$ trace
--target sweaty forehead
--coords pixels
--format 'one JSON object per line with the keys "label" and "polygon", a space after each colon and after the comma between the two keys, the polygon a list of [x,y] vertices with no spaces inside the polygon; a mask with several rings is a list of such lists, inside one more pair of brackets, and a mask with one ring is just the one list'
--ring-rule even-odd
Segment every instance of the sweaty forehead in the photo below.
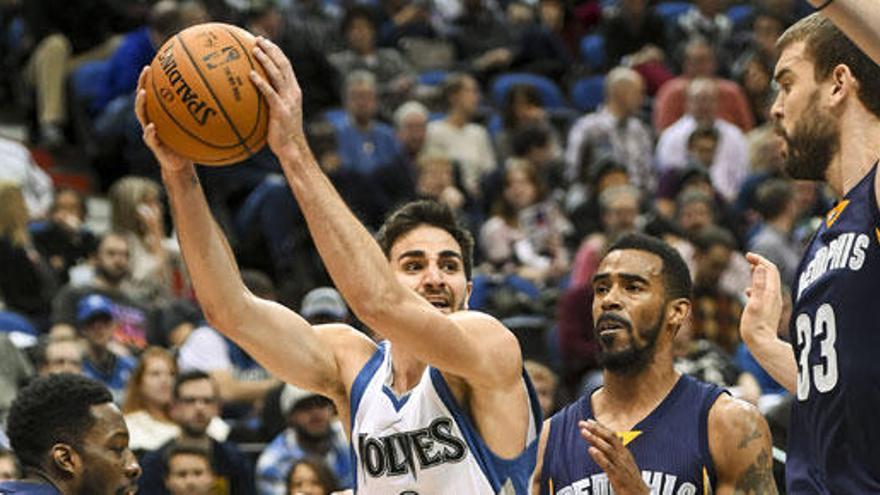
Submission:
{"label": "sweaty forehead", "polygon": [[424,225],[417,227],[396,239],[391,249],[391,259],[396,260],[403,254],[408,252],[419,251],[423,252],[428,256],[436,255],[443,252],[454,252],[461,256],[461,248],[453,236],[447,231],[437,227]]}
{"label": "sweaty forehead", "polygon": [[128,430],[122,415],[118,407],[112,403],[106,403],[91,406],[91,412],[95,421],[92,427],[86,435],[88,437],[99,443],[103,443],[120,434],[128,435]]}
{"label": "sweaty forehead", "polygon": [[646,279],[650,280],[661,275],[662,271],[662,260],[658,255],[644,251],[632,249],[623,249],[613,251],[607,255],[601,262],[596,274],[605,274],[612,275],[620,273],[639,275]]}

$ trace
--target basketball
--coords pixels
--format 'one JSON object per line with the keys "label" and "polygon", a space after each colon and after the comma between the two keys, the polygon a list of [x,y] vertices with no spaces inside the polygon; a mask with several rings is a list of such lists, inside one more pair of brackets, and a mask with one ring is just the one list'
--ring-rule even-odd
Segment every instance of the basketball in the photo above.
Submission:
{"label": "basketball", "polygon": [[208,165],[222,165],[240,162],[259,150],[266,142],[269,109],[264,97],[248,77],[252,68],[266,78],[262,65],[251,54],[257,40],[248,32],[235,26],[221,23],[205,23],[187,28],[169,39],[159,50],[151,64],[150,76],[146,81],[146,109],[149,120],[155,124],[157,135],[166,146],[196,163]]}

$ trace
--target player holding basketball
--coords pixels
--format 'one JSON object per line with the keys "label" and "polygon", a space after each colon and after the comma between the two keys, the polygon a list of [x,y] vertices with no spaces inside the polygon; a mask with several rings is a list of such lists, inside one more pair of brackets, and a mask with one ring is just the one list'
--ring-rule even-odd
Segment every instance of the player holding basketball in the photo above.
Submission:
{"label": "player holding basketball", "polygon": [[594,296],[592,310],[603,369],[604,387],[579,399],[546,421],[541,435],[534,493],[557,495],[594,494],[640,495],[645,494],[773,494],[777,492],[772,473],[771,440],[767,424],[755,407],[729,396],[721,389],[676,372],[673,367],[673,338],[690,313],[691,278],[686,264],[672,247],[657,239],[640,234],[629,234],[615,243],[602,260],[592,281]]}
{"label": "player holding basketball", "polygon": [[334,281],[359,319],[388,340],[377,345],[355,329],[341,324],[311,326],[297,314],[277,304],[257,298],[245,289],[228,245],[210,213],[192,164],[169,150],[157,139],[155,126],[146,121],[143,84],[150,69],[142,74],[136,105],[145,140],[161,164],[183,253],[198,296],[209,322],[240,345],[278,378],[331,398],[346,423],[356,458],[356,492],[370,494],[525,494],[534,464],[540,423],[539,403],[523,371],[521,352],[515,336],[489,315],[466,311],[472,264],[472,237],[455,222],[449,210],[434,203],[409,203],[387,220],[377,242],[355,218],[320,169],[307,146],[302,129],[301,93],[290,63],[278,47],[261,38],[255,52],[270,79],[253,78],[271,106],[268,144],[278,157],[306,217],[315,242]]}
{"label": "player holding basketball", "polygon": [[[775,331],[781,310],[780,282],[777,268],[759,256],[748,255],[753,267],[753,283],[741,324],[742,338],[763,367],[796,397],[792,409],[786,472],[788,494],[859,494],[880,492],[880,381],[880,320],[878,292],[880,288],[880,176],[877,171],[880,154],[880,68],[851,42],[828,18],[815,13],[790,27],[777,43],[781,51],[774,76],[780,90],[770,110],[786,143],[786,171],[795,179],[826,181],[843,199],[826,216],[805,253],[792,286],[794,302],[790,344],[777,338]],[[877,22],[880,16],[876,2],[837,1],[826,11],[876,57],[880,56]]]}

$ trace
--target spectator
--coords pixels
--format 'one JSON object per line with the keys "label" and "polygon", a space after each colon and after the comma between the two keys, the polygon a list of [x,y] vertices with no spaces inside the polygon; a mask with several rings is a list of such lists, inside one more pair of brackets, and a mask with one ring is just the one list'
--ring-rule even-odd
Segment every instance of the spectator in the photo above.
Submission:
{"label": "spectator", "polygon": [[695,0],[692,8],[677,18],[672,28],[671,42],[677,45],[678,50],[690,40],[699,39],[705,40],[717,53],[721,53],[722,66],[726,67],[730,60],[722,50],[726,48],[733,34],[733,26],[730,20],[722,10],[725,2],[721,0]]}
{"label": "spectator", "polygon": [[744,135],[736,126],[718,118],[718,107],[719,95],[716,83],[709,79],[699,78],[689,82],[687,93],[687,113],[661,134],[656,149],[656,159],[661,171],[671,168],[684,168],[687,164],[687,142],[692,132],[699,127],[714,127],[720,135],[717,152],[709,171],[714,186],[729,202],[734,199],[748,172],[748,145]]}
{"label": "spectator", "polygon": [[337,130],[339,153],[342,160],[342,168],[364,174],[370,174],[382,166],[390,164],[394,160],[398,147],[393,130],[387,125],[376,120],[377,112],[377,85],[375,76],[368,71],[356,70],[346,76],[345,95],[346,120]]}
{"label": "spectator", "polygon": [[472,196],[479,197],[479,182],[482,177],[496,168],[496,160],[491,140],[487,131],[482,125],[472,122],[476,114],[480,100],[480,87],[474,78],[464,73],[450,74],[443,83],[443,99],[446,106],[446,115],[444,119],[430,122],[427,129],[426,147],[438,149],[457,162],[461,170],[465,191]]}
{"label": "spectator", "polygon": [[572,26],[570,22],[566,27],[566,4],[560,0],[540,0],[537,4],[538,17],[537,22],[530,22],[519,36],[514,59],[511,64],[512,70],[537,74],[544,76],[561,84],[573,63],[576,46],[565,41],[571,40]]}
{"label": "spectator", "polygon": [[570,223],[547,197],[534,167],[524,162],[514,162],[506,168],[503,194],[495,204],[491,218],[482,226],[480,233],[480,243],[487,261],[503,274],[514,274],[528,280],[540,287],[561,277],[569,269],[569,258],[563,240],[571,228]]}
{"label": "spectator", "polygon": [[590,164],[585,164],[585,169],[578,178],[579,182],[569,189],[569,202],[574,204],[569,215],[575,230],[572,238],[575,249],[586,236],[602,229],[599,199],[604,191],[614,187],[629,184],[629,171],[625,165],[614,160],[603,158]]}
{"label": "spectator", "polygon": [[50,303],[57,286],[53,271],[34,246],[31,236],[27,228],[29,216],[20,187],[15,183],[8,181],[0,181],[0,264],[3,268],[0,272],[0,296],[8,309],[20,313],[29,318],[38,329],[44,330],[47,326]]}
{"label": "spectator", "polygon": [[117,324],[114,342],[133,351],[143,350],[149,342],[159,341],[155,324],[156,311],[148,305],[150,300],[133,298],[132,295],[137,293],[130,288],[129,244],[126,236],[115,232],[109,232],[100,239],[94,265],[94,274],[91,281],[79,286],[68,284],[59,291],[52,303],[52,336],[75,336],[77,305],[82,298],[89,294],[99,294],[112,301]]}
{"label": "spectator", "polygon": [[69,374],[56,374],[41,378],[37,378],[21,391],[10,411],[8,433],[14,451],[20,460],[25,477],[17,482],[0,482],[0,493],[43,494],[117,494],[134,493],[141,470],[136,458],[129,449],[127,429],[121,414],[113,403],[111,393],[100,383],[82,376]]}
{"label": "spectator", "polygon": [[[177,354],[177,363],[181,372],[198,371],[207,373],[217,385],[221,400],[225,403],[237,404],[250,410],[255,402],[263,398],[267,392],[280,382],[273,378],[244,351],[233,342],[206,324],[195,328],[180,347]],[[276,300],[275,288],[271,281],[265,274],[252,270],[244,270],[241,274],[243,282],[254,295],[271,300]]]}
{"label": "spectator", "polygon": [[88,377],[100,381],[110,390],[117,405],[122,402],[124,390],[136,364],[136,360],[111,349],[111,342],[117,323],[114,316],[114,305],[111,300],[99,294],[91,294],[82,298],[77,305],[77,327],[81,336],[85,339],[86,345],[83,364],[83,374]]}
{"label": "spectator", "polygon": [[558,379],[555,373],[549,368],[543,364],[530,360],[526,360],[524,366],[531,379],[540,404],[543,416],[548,418],[557,410],[556,396]]}
{"label": "spectator", "polygon": [[461,61],[460,65],[462,69],[477,76],[482,81],[488,81],[491,76],[508,68],[514,58],[513,46],[514,40],[509,28],[502,15],[494,8],[494,4],[486,0],[463,0],[459,3],[464,7],[452,24],[452,40],[456,49],[456,59]]}
{"label": "spectator", "polygon": [[[428,112],[427,107],[416,101],[410,101],[400,106],[394,113],[394,122],[397,138],[401,146],[397,157],[389,166],[383,167],[376,171],[373,178],[376,184],[382,188],[388,204],[393,206],[414,199],[416,195],[416,181],[419,174],[416,164],[418,156],[424,151],[427,140]],[[388,212],[382,212],[383,217]]]}
{"label": "spectator", "polygon": [[732,255],[736,249],[735,241],[732,235],[725,230],[715,227],[711,227],[703,230],[694,241],[695,246],[694,261],[693,310],[692,314],[693,334],[695,339],[706,339],[718,345],[729,355],[733,355],[740,341],[739,334],[739,323],[743,305],[737,294],[726,291],[721,283],[722,274],[729,269]]}
{"label": "spectator", "polygon": [[83,225],[86,215],[85,197],[74,189],[64,188],[57,191],[46,221],[33,223],[29,226],[35,247],[54,270],[56,279],[62,283],[67,283],[69,279],[69,270],[75,265],[84,261],[89,256],[93,254],[97,246],[97,240],[93,233]]}
{"label": "spectator", "polygon": [[630,66],[640,70],[646,69],[649,63],[655,65],[654,72],[660,74],[662,78],[646,77],[651,95],[668,77],[669,71],[664,65],[669,49],[664,22],[647,0],[626,0],[618,3],[617,8],[609,10],[608,15],[602,17],[601,32],[605,42],[607,65],[612,67],[624,64],[629,57]]}
{"label": "spectator", "polygon": [[33,219],[40,219],[45,216],[53,200],[53,183],[51,178],[36,162],[29,149],[19,142],[0,136],[0,161],[3,165],[0,169],[0,181],[10,181],[18,184],[21,189],[29,216]]}
{"label": "spectator", "polygon": [[353,5],[346,13],[341,25],[342,34],[347,43],[347,50],[330,55],[330,61],[345,78],[356,71],[368,71],[375,76],[377,83],[377,92],[385,107],[394,108],[404,100],[415,83],[413,71],[409,64],[395,48],[378,48],[376,44],[377,28],[375,14],[371,7],[362,5]]}
{"label": "spectator", "polygon": [[7,481],[14,481],[20,479],[22,473],[17,459],[13,452],[4,448],[0,448],[0,483]]}
{"label": "spectator", "polygon": [[717,86],[718,98],[718,117],[737,126],[742,132],[748,132],[754,125],[754,118],[750,110],[749,102],[742,88],[734,81],[718,77],[717,70],[716,52],[711,45],[701,38],[696,38],[688,42],[685,48],[685,57],[682,75],[668,81],[660,88],[654,101],[653,125],[656,132],[661,133],[686,113],[688,84],[696,78],[705,78],[713,80]]}
{"label": "spectator", "polygon": [[571,183],[583,175],[581,171],[592,163],[583,163],[583,148],[588,146],[593,153],[609,158],[625,165],[634,184],[647,193],[655,189],[654,168],[652,162],[653,138],[650,129],[637,117],[644,100],[644,83],[642,77],[634,70],[622,67],[617,67],[609,72],[605,79],[605,102],[601,108],[578,119],[570,128],[565,152],[566,166],[566,177]]}
{"label": "spectator", "polygon": [[212,495],[223,488],[217,485],[211,464],[210,454],[203,449],[181,445],[175,445],[167,451],[165,464],[166,476],[164,481],[166,490],[172,495]]}
{"label": "spectator", "polygon": [[137,453],[154,450],[180,434],[180,429],[171,419],[171,409],[172,389],[177,370],[172,354],[161,347],[149,347],[143,353],[128,382],[122,410],[129,429],[130,439],[130,448]]}
{"label": "spectator", "polygon": [[327,398],[286,384],[280,398],[282,412],[286,415],[288,427],[272,440],[259,457],[256,468],[257,486],[260,495],[284,495],[286,490],[286,475],[295,462],[309,456],[317,457],[330,466],[336,478],[342,481],[340,487],[353,488],[353,470],[348,444],[341,424],[335,414],[332,402]]}
{"label": "spectator", "polygon": [[794,195],[794,188],[789,181],[781,179],[772,179],[759,186],[756,195],[756,200],[758,211],[763,220],[763,225],[749,242],[749,251],[762,255],[778,267],[783,285],[790,287],[794,286],[797,269],[803,249],[793,237],[793,232],[798,216],[797,206]]}
{"label": "spectator", "polygon": [[420,156],[416,162],[418,175],[416,182],[415,190],[417,199],[430,199],[447,205],[457,214],[461,214],[468,197],[455,185],[455,169],[451,160],[440,151],[427,151]]}
{"label": "spectator", "polygon": [[6,333],[0,332],[0,424],[2,424],[6,413],[16,396],[19,390],[34,373],[33,367],[23,352],[17,348]]}
{"label": "spectator", "polygon": [[51,374],[60,373],[83,374],[83,350],[81,345],[76,340],[69,338],[55,339],[49,338],[42,342],[38,351],[37,368],[40,376],[47,376]]}
{"label": "spectator", "polygon": [[535,125],[541,125],[551,130],[552,150],[552,157],[561,156],[560,141],[550,121],[538,91],[535,87],[529,84],[516,84],[510,88],[506,94],[502,109],[502,129],[494,136],[500,160],[503,160],[512,155],[516,140],[517,132],[526,126]]}
{"label": "spectator", "polygon": [[215,485],[226,488],[215,492],[227,495],[253,495],[255,491],[251,466],[235,444],[215,440],[207,432],[211,420],[218,415],[220,398],[217,384],[206,374],[197,370],[177,376],[173,389],[172,417],[181,429],[180,435],[166,443],[157,450],[146,454],[142,461],[144,475],[139,481],[139,491],[153,495],[170,495],[163,482],[167,477],[166,462],[167,454],[177,445],[194,446],[208,451],[211,459],[211,465],[217,480]]}
{"label": "spectator", "polygon": [[173,279],[175,258],[179,252],[176,241],[166,237],[164,222],[164,208],[161,201],[161,187],[150,179],[130,176],[122,178],[112,185],[107,195],[111,203],[111,225],[113,230],[125,236],[128,242],[131,280],[134,290],[145,298],[168,297],[172,294],[181,292],[180,287],[176,287]]}
{"label": "spectator", "polygon": [[287,495],[330,495],[338,490],[339,485],[332,472],[326,464],[320,459],[310,458],[306,457],[294,463],[289,472],[287,479]]}

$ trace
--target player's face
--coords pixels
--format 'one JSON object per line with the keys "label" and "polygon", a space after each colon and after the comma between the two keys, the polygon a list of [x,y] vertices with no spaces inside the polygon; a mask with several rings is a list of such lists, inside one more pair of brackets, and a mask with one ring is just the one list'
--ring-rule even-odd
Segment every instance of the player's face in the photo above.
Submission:
{"label": "player's face", "polygon": [[617,250],[610,253],[602,261],[593,280],[594,299],[592,309],[595,333],[600,344],[600,361],[603,367],[613,372],[624,373],[636,373],[644,369],[652,360],[655,346],[663,321],[665,290],[661,276],[662,261],[659,256],[639,250]]}
{"label": "player's face", "polygon": [[449,313],[466,308],[467,298],[470,294],[471,284],[466,279],[461,248],[456,240],[446,230],[426,225],[417,227],[397,239],[391,249],[390,261],[399,281],[416,292],[442,312]]}
{"label": "player's face", "polygon": [[804,180],[824,180],[828,166],[839,149],[840,138],[838,121],[821,102],[821,85],[815,81],[814,66],[805,53],[805,43],[800,42],[788,46],[782,53],[776,67],[774,78],[779,86],[779,90],[771,108],[771,114],[776,123],[776,132],[786,141],[783,153],[785,160],[785,170],[792,178]]}
{"label": "player's face", "polygon": [[93,427],[84,435],[80,446],[76,450],[81,454],[83,467],[79,492],[83,495],[121,495],[134,494],[137,490],[136,482],[142,471],[136,458],[128,446],[129,434],[121,413],[115,405],[108,403],[90,407],[95,421]]}
{"label": "player's face", "polygon": [[199,455],[187,453],[178,453],[169,460],[169,467],[165,481],[166,487],[172,495],[209,495],[213,487],[214,477],[208,460]]}

